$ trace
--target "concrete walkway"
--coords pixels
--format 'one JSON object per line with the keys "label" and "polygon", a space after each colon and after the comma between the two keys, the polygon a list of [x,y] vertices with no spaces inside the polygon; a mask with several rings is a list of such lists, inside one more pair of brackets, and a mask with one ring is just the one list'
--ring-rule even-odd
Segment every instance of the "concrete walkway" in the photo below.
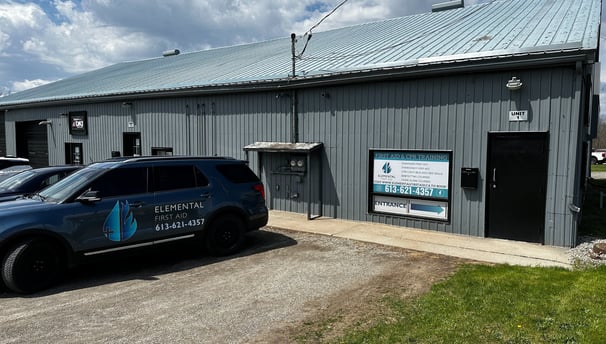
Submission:
{"label": "concrete walkway", "polygon": [[422,251],[492,263],[528,266],[549,266],[571,268],[568,258],[568,248],[556,247],[530,243],[497,239],[476,237],[400,227],[367,222],[348,221],[322,217],[310,221],[305,214],[292,213],[272,210],[270,213],[268,226],[272,227],[313,233],[351,239],[414,250]]}

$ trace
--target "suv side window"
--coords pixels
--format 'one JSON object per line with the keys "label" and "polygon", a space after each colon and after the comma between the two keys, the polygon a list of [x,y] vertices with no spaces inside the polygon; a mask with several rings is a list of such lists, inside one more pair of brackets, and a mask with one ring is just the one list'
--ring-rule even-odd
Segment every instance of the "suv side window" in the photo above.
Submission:
{"label": "suv side window", "polygon": [[163,191],[199,187],[208,185],[208,180],[201,172],[198,168],[192,165],[167,165],[163,166],[154,166],[154,184],[153,191]]}
{"label": "suv side window", "polygon": [[91,190],[99,192],[99,197],[105,198],[106,197],[122,196],[136,194],[147,193],[147,167],[136,167],[134,168],[121,168],[113,169],[102,175],[91,184]]}
{"label": "suv side window", "polygon": [[258,177],[246,165],[242,164],[225,164],[221,165],[217,165],[216,168],[226,179],[235,184],[255,182],[259,181]]}

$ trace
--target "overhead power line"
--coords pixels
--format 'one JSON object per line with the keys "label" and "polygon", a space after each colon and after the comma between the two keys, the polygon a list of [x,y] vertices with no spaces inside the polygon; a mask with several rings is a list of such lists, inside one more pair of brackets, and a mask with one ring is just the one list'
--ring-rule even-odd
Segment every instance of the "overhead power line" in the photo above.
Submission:
{"label": "overhead power line", "polygon": [[327,14],[319,21],[308,30],[308,33],[311,34],[312,30],[316,28],[326,19],[330,16],[338,9],[345,4],[348,0],[345,0],[340,3]]}
{"label": "overhead power line", "polygon": [[420,33],[414,36],[391,45],[368,50],[361,51],[357,53],[341,54],[331,54],[327,56],[318,56],[303,58],[301,53],[298,57],[299,59],[309,61],[315,60],[316,61],[327,61],[340,60],[346,58],[353,58],[365,56],[397,48],[401,46],[406,45],[427,37],[431,35],[450,28],[467,18],[484,9],[488,5],[494,4],[493,3],[498,0],[492,0],[488,3],[479,5],[472,11],[466,13],[447,22],[442,25]]}
{"label": "overhead power line", "polygon": [[305,51],[307,47],[312,36],[312,30],[313,30],[318,27],[321,23],[334,13],[349,0],[344,0],[336,6],[328,13],[324,16],[306,32],[303,36],[303,37],[307,36],[307,39],[303,48],[301,52],[295,57],[300,58],[301,58]]}

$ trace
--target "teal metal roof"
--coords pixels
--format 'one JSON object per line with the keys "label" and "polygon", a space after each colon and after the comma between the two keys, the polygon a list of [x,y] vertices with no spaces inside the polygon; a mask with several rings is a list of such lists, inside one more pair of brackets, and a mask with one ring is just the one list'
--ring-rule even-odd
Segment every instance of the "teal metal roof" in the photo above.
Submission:
{"label": "teal metal roof", "polygon": [[[430,64],[535,54],[554,54],[573,51],[598,51],[601,0],[497,0],[486,4],[432,13],[427,13],[369,23],[322,32],[314,33],[305,52],[296,62],[296,78],[311,78],[363,71],[399,68]],[[158,92],[177,91],[209,87],[252,85],[289,80],[292,68],[290,36],[287,38],[131,62],[124,62],[0,98],[0,106],[8,107],[23,104]],[[297,49],[302,50],[304,43],[302,37],[298,37]]]}

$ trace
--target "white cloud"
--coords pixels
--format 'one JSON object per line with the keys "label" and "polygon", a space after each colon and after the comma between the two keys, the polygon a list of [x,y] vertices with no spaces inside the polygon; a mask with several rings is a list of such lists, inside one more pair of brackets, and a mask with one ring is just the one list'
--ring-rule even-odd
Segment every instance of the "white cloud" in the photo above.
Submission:
{"label": "white cloud", "polygon": [[27,28],[38,28],[40,23],[46,21],[46,14],[41,8],[34,4],[29,3],[23,4],[9,2],[7,3],[0,3],[0,21],[2,24],[1,28],[18,28],[22,29]]}
{"label": "white cloud", "polygon": [[23,51],[35,57],[43,63],[54,65],[69,73],[77,73],[99,68],[123,60],[139,58],[152,46],[150,39],[143,33],[129,32],[121,28],[109,26],[95,17],[94,13],[90,12],[77,10],[74,1],[54,1],[57,11],[65,21],[57,25],[53,21],[47,20],[42,30],[33,31],[28,39],[24,40],[22,44]]}
{"label": "white cloud", "polygon": [[30,32],[39,30],[41,25],[46,21],[46,14],[38,6],[31,4],[18,4],[10,2],[8,3],[0,3],[0,54],[4,56],[14,55],[19,48],[19,42],[26,37]]}
{"label": "white cloud", "polygon": [[11,89],[12,92],[17,92],[28,89],[40,86],[54,81],[56,80],[48,80],[37,79],[33,80],[27,80],[16,82],[13,83]]}

